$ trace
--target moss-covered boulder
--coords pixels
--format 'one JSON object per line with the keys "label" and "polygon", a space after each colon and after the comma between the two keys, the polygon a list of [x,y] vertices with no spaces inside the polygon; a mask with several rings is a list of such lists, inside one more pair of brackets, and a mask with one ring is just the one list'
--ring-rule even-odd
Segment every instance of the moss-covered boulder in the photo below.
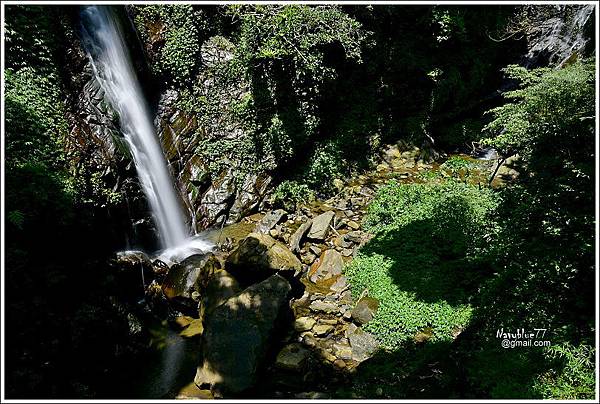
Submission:
{"label": "moss-covered boulder", "polygon": [[228,257],[226,263],[226,267],[240,282],[248,284],[263,280],[277,272],[283,272],[287,274],[299,273],[302,269],[302,265],[298,258],[294,255],[286,245],[265,234],[255,233],[251,233],[245,239],[241,241],[239,245]]}

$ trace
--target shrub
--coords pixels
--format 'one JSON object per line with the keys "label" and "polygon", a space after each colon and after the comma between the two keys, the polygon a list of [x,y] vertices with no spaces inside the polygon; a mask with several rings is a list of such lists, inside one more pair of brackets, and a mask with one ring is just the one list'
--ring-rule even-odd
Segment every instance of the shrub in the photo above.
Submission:
{"label": "shrub", "polygon": [[159,35],[162,41],[153,40],[161,44],[160,49],[151,49],[157,52],[154,67],[155,72],[163,75],[178,87],[188,84],[199,64],[200,36],[203,21],[201,14],[193,9],[192,5],[179,5],[155,5],[137,6],[133,8],[135,14],[134,23],[146,42],[150,42],[150,38]]}
{"label": "shrub", "polygon": [[587,126],[592,125],[594,113],[594,79],[595,65],[593,61],[579,62],[562,69],[541,68],[530,71],[520,66],[512,65],[504,69],[508,77],[520,82],[520,88],[506,93],[505,98],[511,102],[490,110],[493,120],[483,129],[487,137],[482,141],[507,154],[517,152],[527,159],[544,143],[552,142],[556,157],[563,155],[571,159],[567,149],[575,145],[589,133]]}
{"label": "shrub", "polygon": [[289,211],[293,211],[297,209],[300,204],[314,200],[314,194],[307,185],[294,181],[284,181],[277,186],[274,191],[272,202],[275,207],[281,207]]}
{"label": "shrub", "polygon": [[441,166],[442,169],[446,169],[452,172],[457,172],[461,170],[466,170],[470,169],[473,165],[470,161],[466,159],[459,156],[452,156],[446,160]]}
{"label": "shrub", "polygon": [[344,163],[342,156],[341,150],[334,142],[328,142],[317,146],[307,166],[304,176],[304,181],[311,187],[316,190],[327,192],[333,185],[333,179],[344,177]]}
{"label": "shrub", "polygon": [[5,70],[6,83],[5,122],[7,128],[6,137],[6,153],[8,165],[21,164],[32,161],[41,162],[55,168],[61,166],[64,161],[64,154],[61,149],[62,142],[67,132],[67,125],[64,115],[64,106],[60,98],[61,94],[56,82],[57,77],[52,74],[38,72],[29,67],[17,71]]}
{"label": "shrub", "polygon": [[552,346],[546,349],[545,356],[550,362],[555,362],[555,368],[560,370],[551,370],[541,375],[534,385],[534,389],[545,399],[574,400],[590,400],[594,398],[595,394],[595,375],[594,356],[595,350],[592,346],[583,344],[578,346],[575,346],[569,343],[562,343],[564,344]]}

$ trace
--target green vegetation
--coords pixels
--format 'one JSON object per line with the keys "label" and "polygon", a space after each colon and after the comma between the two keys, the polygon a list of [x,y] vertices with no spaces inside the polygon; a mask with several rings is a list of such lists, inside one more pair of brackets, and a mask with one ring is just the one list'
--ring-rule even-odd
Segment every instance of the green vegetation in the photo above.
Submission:
{"label": "green vegetation", "polygon": [[[381,299],[380,311],[368,326],[386,347],[394,350],[390,357],[373,361],[365,373],[380,379],[390,397],[417,394],[403,385],[417,382],[414,377],[427,369],[424,360],[451,356],[453,360],[438,365],[447,377],[438,378],[425,388],[450,393],[459,387],[453,383],[465,383],[474,397],[582,399],[594,397],[593,332],[594,261],[593,254],[594,212],[593,189],[594,157],[589,145],[594,143],[594,96],[593,61],[583,61],[558,69],[528,70],[511,66],[504,71],[520,82],[520,88],[505,94],[510,103],[491,109],[492,121],[485,127],[486,141],[507,155],[518,154],[523,157],[520,180],[498,191],[467,184],[447,183],[433,171],[420,175],[424,184],[400,185],[392,183],[382,188],[369,208],[366,226],[375,236],[361,251],[347,271],[355,295],[368,288],[369,294]],[[551,347],[503,349],[494,334],[499,329],[546,328]],[[471,163],[460,158],[450,158],[439,168],[453,173],[468,170]],[[421,352],[410,349],[411,341],[428,340],[429,348]],[[357,388],[365,393],[373,390],[361,376],[356,381]],[[404,377],[392,377],[385,373],[395,362]],[[453,342],[452,327],[460,328],[460,336]],[[428,312],[433,304],[438,304],[433,313]]]}
{"label": "green vegetation", "polygon": [[546,359],[556,363],[559,371],[551,370],[546,373],[541,375],[536,382],[534,389],[545,399],[576,400],[588,399],[589,400],[594,399],[595,382],[594,367],[594,355],[595,351],[593,347],[588,345],[582,345],[576,347],[568,343],[549,347],[545,352]]}
{"label": "green vegetation", "polygon": [[325,144],[317,144],[313,154],[310,158],[305,171],[302,176],[304,180],[312,189],[327,190],[332,189],[334,180],[341,178],[349,174],[343,160],[341,148],[333,142],[329,142]]}
{"label": "green vegetation", "polygon": [[[133,5],[120,9],[131,17],[145,51],[151,77],[145,83],[151,109],[167,89],[178,96],[171,107],[190,121],[189,148],[183,152],[199,159],[193,189],[198,195],[229,174],[240,184],[250,174],[266,174],[273,187],[267,205],[295,212],[304,204],[333,195],[337,184],[380,163],[381,145],[402,141],[419,147],[425,160],[451,151],[455,155],[431,163],[431,171],[414,166],[414,184],[391,181],[379,188],[361,224],[372,236],[345,270],[354,298],[367,293],[381,302],[374,319],[363,327],[375,335],[384,348],[351,375],[350,391],[340,391],[340,397],[393,398],[501,398],[594,399],[595,231],[595,58],[573,57],[564,66],[529,69],[514,65],[526,52],[517,33],[553,15],[555,7],[470,6],[402,6],[244,5],[210,6],[198,5]],[[146,214],[122,138],[112,138],[119,164],[107,160],[78,108],[87,76],[86,63],[76,32],[79,27],[77,11],[69,7],[7,6],[5,30],[5,107],[6,237],[7,369],[11,394],[96,398],[99,391],[111,391],[120,372],[107,371],[127,362],[128,322],[121,322],[124,311],[111,297],[117,288],[106,271],[107,255],[124,247],[123,235],[134,217]],[[498,188],[488,187],[485,164],[464,155],[476,142],[496,148],[501,159],[518,156],[512,166],[520,176]],[[496,335],[497,329],[546,328],[550,347],[503,349]],[[130,46],[137,46],[136,32],[131,30]],[[513,85],[502,97],[489,96]],[[220,205],[234,206],[233,195]],[[404,181],[408,173],[394,173]]]}
{"label": "green vegetation", "polygon": [[393,181],[380,189],[367,214],[365,226],[376,235],[362,250],[346,271],[354,295],[359,296],[366,288],[370,296],[380,299],[381,305],[376,318],[365,327],[374,333],[386,348],[398,348],[426,330],[432,340],[449,341],[468,325],[471,314],[470,300],[473,282],[485,275],[477,266],[485,246],[493,237],[496,231],[493,214],[499,202],[490,190],[452,181],[428,184],[399,184]]}
{"label": "green vegetation", "polygon": [[[509,92],[504,95],[510,102],[489,111],[493,116],[494,120],[483,129],[493,136],[484,139],[485,143],[493,146],[507,155],[517,152],[529,159],[545,145],[556,142],[555,149],[561,152],[565,147],[576,148],[588,134],[586,130],[595,116],[588,106],[593,105],[595,95],[593,86],[589,86],[594,81],[595,64],[594,59],[583,63],[579,62],[562,69],[541,68],[530,71],[520,66],[512,65],[504,69],[508,77],[519,81],[521,88]],[[566,135],[565,132],[574,135],[574,139]],[[553,159],[560,160],[559,156],[554,156]]]}
{"label": "green vegetation", "polygon": [[274,190],[272,204],[276,207],[281,207],[289,211],[295,211],[301,204],[305,204],[314,201],[314,194],[307,185],[299,183],[295,181],[284,181],[277,186]]}
{"label": "green vegetation", "polygon": [[199,66],[200,34],[203,27],[197,25],[203,22],[202,14],[193,10],[192,5],[174,5],[170,6],[160,5],[147,5],[135,7],[135,16],[134,21],[140,33],[145,41],[162,42],[161,46],[154,56],[155,60],[152,66],[156,75],[161,75],[167,80],[174,84],[179,83],[190,83]]}
{"label": "green vegetation", "polygon": [[[521,88],[506,94],[511,103],[492,110],[494,119],[488,126],[488,142],[503,149],[507,153],[517,153],[524,157],[523,172],[527,174],[516,184],[504,190],[504,203],[500,214],[502,231],[495,246],[495,267],[498,275],[482,289],[476,322],[482,333],[491,334],[501,320],[503,327],[544,327],[551,331],[550,339],[554,347],[571,344],[576,352],[593,345],[594,249],[593,245],[594,223],[594,155],[588,146],[594,142],[594,103],[593,63],[589,62],[576,63],[559,70],[541,69],[528,72],[512,67],[507,70],[513,77],[516,73],[521,81]],[[556,384],[544,391],[543,396],[562,397],[577,391],[580,398],[594,396],[591,390],[583,391],[582,386],[589,386],[585,381],[592,377],[593,370],[582,365],[580,375],[587,375],[578,380],[558,377]],[[537,383],[537,388],[523,393],[527,396],[539,396],[541,390],[535,375],[551,363],[536,349],[519,354],[513,364],[513,375],[526,361],[536,368],[527,374],[531,384]],[[498,378],[490,389],[496,397],[505,396],[518,381],[516,377]],[[557,375],[570,371],[567,363],[546,371]],[[508,355],[489,349],[487,360],[496,361]],[[473,380],[477,383],[485,376],[473,374]],[[476,340],[481,347],[492,343]],[[471,356],[475,362],[479,353]],[[479,373],[484,373],[488,368],[484,367]]]}

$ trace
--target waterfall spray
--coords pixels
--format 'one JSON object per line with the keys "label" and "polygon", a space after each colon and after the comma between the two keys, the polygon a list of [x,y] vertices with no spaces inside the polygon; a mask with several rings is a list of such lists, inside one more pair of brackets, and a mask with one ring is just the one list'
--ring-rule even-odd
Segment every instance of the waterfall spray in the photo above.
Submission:
{"label": "waterfall spray", "polygon": [[95,76],[105,93],[105,98],[119,115],[121,130],[131,151],[141,185],[148,201],[159,232],[160,240],[163,249],[180,251],[191,244],[206,251],[209,245],[198,240],[191,240],[173,185],[147,106],[133,67],[128,49],[124,41],[119,24],[106,6],[85,6],[82,12],[83,30],[83,41]]}

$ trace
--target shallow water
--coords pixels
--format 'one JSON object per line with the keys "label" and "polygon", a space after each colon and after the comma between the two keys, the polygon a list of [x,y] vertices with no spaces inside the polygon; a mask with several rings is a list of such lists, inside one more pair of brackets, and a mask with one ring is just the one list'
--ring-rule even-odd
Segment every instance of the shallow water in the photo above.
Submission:
{"label": "shallow water", "polygon": [[132,373],[129,382],[131,389],[131,397],[143,399],[174,398],[182,388],[194,380],[197,365],[200,361],[200,348],[198,339],[190,339],[181,337],[178,332],[166,324],[158,322],[150,327],[150,332],[152,336],[150,348],[140,359],[136,366],[139,371]]}

